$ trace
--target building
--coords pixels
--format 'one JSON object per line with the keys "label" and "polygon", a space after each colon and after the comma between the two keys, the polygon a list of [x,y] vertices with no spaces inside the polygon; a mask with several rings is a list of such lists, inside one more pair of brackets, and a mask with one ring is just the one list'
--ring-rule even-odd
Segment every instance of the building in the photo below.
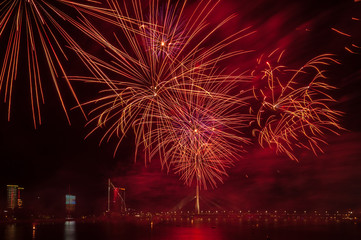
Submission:
{"label": "building", "polygon": [[22,192],[24,189],[23,187],[18,187],[17,192],[17,206],[18,208],[22,208],[23,207]]}
{"label": "building", "polygon": [[22,208],[23,204],[22,197],[22,191],[25,189],[16,185],[7,185],[7,208],[13,210],[16,208]]}
{"label": "building", "polygon": [[76,200],[76,196],[74,195],[67,194],[65,197],[65,204],[67,217],[71,217],[74,212],[75,212]]}
{"label": "building", "polygon": [[7,185],[7,208],[10,209],[14,210],[17,205],[17,201],[18,185]]}

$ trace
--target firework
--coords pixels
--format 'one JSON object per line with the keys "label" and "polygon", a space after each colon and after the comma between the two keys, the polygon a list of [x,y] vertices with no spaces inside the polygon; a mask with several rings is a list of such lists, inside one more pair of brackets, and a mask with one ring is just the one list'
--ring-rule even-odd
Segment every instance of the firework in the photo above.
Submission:
{"label": "firework", "polygon": [[208,185],[215,188],[218,182],[223,182],[222,177],[227,176],[226,169],[232,166],[233,162],[239,159],[243,149],[243,145],[249,141],[242,133],[242,129],[248,126],[249,118],[248,114],[243,114],[247,99],[246,95],[234,95],[235,89],[239,83],[245,80],[243,76],[219,75],[212,73],[208,74],[196,72],[185,75],[177,80],[173,88],[168,91],[168,104],[158,113],[153,117],[160,119],[155,123],[154,133],[147,133],[153,136],[153,144],[149,147],[153,150],[151,154],[159,156],[167,166],[179,174],[186,185],[195,184],[206,189]]}
{"label": "firework", "polygon": [[115,43],[106,37],[86,18],[82,23],[83,27],[78,27],[85,33],[105,48],[104,58],[94,56],[80,48],[74,49],[83,56],[84,61],[95,76],[91,78],[74,77],[73,80],[80,80],[90,83],[99,83],[105,85],[104,95],[85,104],[95,103],[99,104],[92,111],[96,116],[89,122],[97,122],[97,125],[91,133],[100,128],[105,128],[106,132],[100,142],[107,140],[116,135],[121,141],[129,130],[133,129],[135,135],[136,151],[135,158],[140,144],[147,150],[145,161],[150,160],[151,151],[148,147],[152,144],[155,122],[159,126],[158,119],[153,118],[168,105],[170,92],[183,91],[177,81],[192,72],[203,71],[214,68],[217,63],[246,51],[222,52],[226,47],[249,34],[242,31],[237,32],[212,46],[206,49],[203,44],[207,43],[214,32],[220,28],[234,16],[228,17],[214,28],[207,28],[206,19],[214,9],[216,5],[201,1],[190,16],[184,17],[183,13],[186,2],[171,4],[170,0],[162,7],[158,1],[152,0],[148,6],[142,6],[141,1],[132,1],[132,9],[125,6],[120,6],[117,1],[109,1],[110,10],[102,15],[113,12],[113,21],[109,17],[103,18],[117,27],[118,32],[115,36]]}
{"label": "firework", "polygon": [[[60,77],[64,77],[65,84],[70,90],[77,103],[79,102],[73,89],[66,75],[60,59],[67,59],[65,52],[57,36],[61,36],[69,45],[76,45],[76,43],[57,22],[55,17],[59,17],[63,20],[71,20],[70,17],[47,1],[27,0],[5,0],[0,3],[0,41],[8,40],[4,51],[3,60],[1,64],[0,83],[0,90],[4,92],[5,102],[8,102],[8,119],[10,120],[13,91],[15,87],[15,81],[24,80],[19,78],[19,70],[18,66],[22,65],[22,61],[26,62],[27,66],[31,104],[32,108],[34,127],[41,123],[40,105],[44,103],[44,98],[41,68],[39,62],[45,61],[62,107],[69,122],[67,110],[60,90]],[[18,58],[22,53],[22,51],[26,51],[26,57],[22,59]]]}
{"label": "firework", "polygon": [[342,21],[343,22],[337,24],[336,26],[332,26],[330,29],[337,34],[339,38],[343,41],[345,45],[344,48],[348,53],[355,54],[360,54],[360,48],[361,50],[360,41],[360,35],[359,31],[354,31],[355,29],[359,29],[360,27],[361,21],[360,8],[361,8],[360,4],[356,2],[360,2],[359,1],[355,1],[355,4],[352,8],[352,10],[349,10],[350,14],[351,15],[347,15],[347,18]]}
{"label": "firework", "polygon": [[[322,136],[326,131],[335,133],[342,128],[339,124],[337,117],[341,115],[341,112],[333,110],[329,107],[330,103],[335,101],[327,92],[335,88],[325,82],[324,72],[320,67],[338,62],[333,59],[332,55],[325,54],[314,58],[308,62],[298,70],[289,69],[284,66],[279,65],[273,66],[268,60],[261,79],[267,85],[258,89],[254,89],[254,96],[262,104],[257,112],[256,121],[260,129],[253,132],[258,134],[258,141],[263,148],[265,144],[271,147],[275,147],[277,152],[284,153],[290,158],[297,161],[294,151],[296,148],[312,150],[316,154],[323,151],[320,145],[326,143]],[[279,62],[283,53],[283,51],[276,61]]]}

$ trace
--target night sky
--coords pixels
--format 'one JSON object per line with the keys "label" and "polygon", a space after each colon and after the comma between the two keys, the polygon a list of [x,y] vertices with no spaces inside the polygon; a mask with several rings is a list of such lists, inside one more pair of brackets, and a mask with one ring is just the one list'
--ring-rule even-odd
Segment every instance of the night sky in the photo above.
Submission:
{"label": "night sky", "polygon": [[[234,12],[238,14],[217,37],[221,39],[234,31],[250,26],[256,33],[238,43],[233,47],[255,51],[237,58],[227,63],[228,67],[250,68],[260,54],[278,48],[286,49],[285,60],[289,66],[300,66],[310,59],[322,53],[333,53],[341,63],[327,67],[327,75],[331,84],[337,87],[331,94],[339,101],[333,104],[333,108],[345,112],[339,121],[346,130],[340,132],[340,136],[330,134],[326,136],[328,145],[323,146],[324,153],[316,157],[311,151],[298,151],[299,162],[292,161],[267,148],[263,149],[256,144],[248,146],[243,159],[239,159],[232,168],[228,170],[229,175],[218,188],[201,192],[201,208],[210,209],[332,210],[361,209],[361,106],[361,48],[356,55],[346,51],[344,47],[353,44],[361,46],[361,21],[351,20],[352,17],[361,19],[361,2],[349,0],[313,1],[288,1],[284,0],[276,1],[261,0],[251,1],[239,1],[223,0],[220,4],[220,8],[210,20],[210,24],[216,24],[219,20]],[[69,190],[77,196],[79,210],[85,213],[98,213],[106,209],[107,178],[111,177],[116,185],[126,188],[127,206],[135,209],[150,210],[170,210],[185,205],[185,209],[193,208],[193,203],[188,203],[194,194],[195,190],[186,186],[171,172],[161,171],[159,162],[155,161],[145,167],[140,155],[134,164],[134,138],[131,133],[121,144],[118,153],[112,157],[118,139],[112,140],[99,146],[100,133],[96,133],[84,140],[91,127],[85,127],[86,121],[78,109],[70,110],[71,126],[67,122],[53,88],[48,82],[44,84],[46,103],[43,107],[42,116],[43,124],[36,129],[33,127],[28,93],[26,74],[22,71],[15,83],[11,122],[7,121],[7,103],[0,103],[0,208],[4,208],[6,203],[6,184],[16,184],[24,187],[24,205],[30,205],[39,200],[46,211],[59,213],[64,210],[64,196]],[[88,74],[75,55],[69,50],[70,61],[64,63],[69,75]],[[96,89],[81,83],[73,83],[80,100],[84,102],[91,99]],[[86,41],[86,37],[76,34],[81,46],[92,47],[95,53],[99,47]],[[65,100],[69,108],[76,105],[64,87]],[[332,27],[348,33],[353,37],[345,37],[331,30]],[[0,51],[4,51],[5,36],[0,37]],[[194,1],[190,1],[189,7],[194,6]],[[104,31],[112,32],[112,29],[104,28]],[[47,74],[45,70],[43,80],[46,80]],[[19,68],[25,70],[24,63]]]}

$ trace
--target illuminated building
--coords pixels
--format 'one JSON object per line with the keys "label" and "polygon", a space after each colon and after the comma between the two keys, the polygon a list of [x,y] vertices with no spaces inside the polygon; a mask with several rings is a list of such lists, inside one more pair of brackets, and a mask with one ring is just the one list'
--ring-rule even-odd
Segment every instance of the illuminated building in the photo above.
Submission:
{"label": "illuminated building", "polygon": [[14,210],[16,207],[21,208],[22,208],[23,204],[22,197],[22,190],[24,190],[24,188],[20,187],[17,185],[7,185],[7,208],[10,209]]}
{"label": "illuminated building", "polygon": [[65,202],[67,215],[69,218],[74,211],[75,211],[76,201],[76,196],[74,195],[67,194],[65,197]]}
{"label": "illuminated building", "polygon": [[17,206],[18,208],[22,208],[23,207],[22,192],[24,189],[25,188],[19,187],[17,189]]}
{"label": "illuminated building", "polygon": [[7,208],[14,210],[17,205],[17,191],[18,185],[7,185]]}

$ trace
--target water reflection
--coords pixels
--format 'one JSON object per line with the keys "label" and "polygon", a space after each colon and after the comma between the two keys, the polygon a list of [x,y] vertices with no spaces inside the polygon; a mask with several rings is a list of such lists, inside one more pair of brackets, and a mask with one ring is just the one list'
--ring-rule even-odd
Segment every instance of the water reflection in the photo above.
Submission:
{"label": "water reflection", "polygon": [[76,240],[76,222],[74,221],[66,221],[64,224],[64,240]]}
{"label": "water reflection", "polygon": [[171,236],[172,240],[190,240],[188,239],[197,240],[218,240],[223,239],[223,238],[222,234],[219,228],[212,227],[208,226],[195,225],[191,227],[173,227],[170,233],[166,235],[164,239],[169,239],[169,236]]}
{"label": "water reflection", "polygon": [[32,239],[34,240],[36,237],[36,225],[37,224],[33,223],[32,228]]}
{"label": "water reflection", "polygon": [[16,240],[16,225],[14,224],[10,224],[6,225],[5,230],[5,234],[4,232],[5,238],[7,240]]}
{"label": "water reflection", "polygon": [[159,223],[155,222],[146,224],[123,222],[110,223],[98,222],[86,223],[71,221],[55,223],[35,223],[0,224],[0,240],[89,240],[93,239],[110,240],[183,240],[205,240],[252,239],[266,240],[268,234],[268,239],[289,240],[291,235],[293,240],[312,240],[327,239],[331,240],[350,239],[361,239],[361,224],[346,223],[332,224],[304,224],[300,225],[280,224],[271,224],[241,223],[237,222],[227,223],[206,222],[195,219],[192,225],[190,222],[182,223],[171,223],[163,222]]}

